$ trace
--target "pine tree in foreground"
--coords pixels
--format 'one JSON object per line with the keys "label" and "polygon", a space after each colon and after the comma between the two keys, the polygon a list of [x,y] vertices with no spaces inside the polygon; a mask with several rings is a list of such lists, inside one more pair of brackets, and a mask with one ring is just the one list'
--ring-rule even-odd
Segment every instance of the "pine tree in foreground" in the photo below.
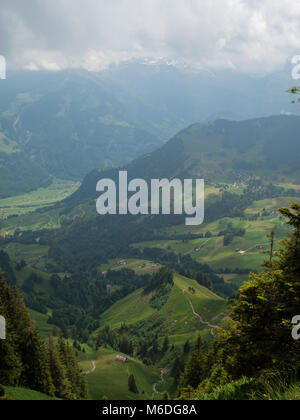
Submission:
{"label": "pine tree in foreground", "polygon": [[57,343],[51,336],[45,343],[41,338],[30,317],[29,312],[24,303],[23,298],[18,289],[9,287],[6,282],[3,273],[0,271],[0,314],[6,318],[6,340],[0,340],[0,383],[7,386],[20,386],[44,393],[50,396],[56,396],[65,399],[88,399],[86,379],[80,369],[73,350],[69,344],[61,337]]}
{"label": "pine tree in foreground", "polygon": [[7,326],[7,340],[0,340],[0,381],[5,385],[21,385],[52,396],[54,395],[54,389],[51,378],[46,347],[33,324],[20,292],[15,288],[12,289],[7,285],[2,272],[0,275],[0,302],[1,314],[5,317]]}

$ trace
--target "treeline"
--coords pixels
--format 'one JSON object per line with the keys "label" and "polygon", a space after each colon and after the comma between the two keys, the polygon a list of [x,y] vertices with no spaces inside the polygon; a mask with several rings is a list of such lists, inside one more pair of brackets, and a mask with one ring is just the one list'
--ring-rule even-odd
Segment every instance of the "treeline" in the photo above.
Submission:
{"label": "treeline", "polygon": [[[99,318],[101,314],[116,302],[145,285],[150,278],[150,274],[138,275],[132,270],[125,268],[118,270],[108,270],[105,274],[99,273],[95,269],[90,273],[81,272],[61,278],[57,274],[45,279],[38,271],[32,270],[26,276],[22,271],[26,266],[26,262],[21,262],[16,265],[16,276],[20,275],[24,280],[19,285],[23,293],[26,306],[45,315],[51,310],[51,315],[48,319],[48,324],[53,324],[63,331],[65,338],[71,337],[79,342],[86,343],[90,333],[99,327]],[[0,251],[0,262],[6,277],[10,279],[9,284],[14,285],[18,283],[13,268],[13,264],[6,252]]]}
{"label": "treeline", "polygon": [[[153,365],[159,362],[169,351],[172,352],[170,365],[174,371],[176,370],[175,361],[180,358],[180,374],[184,371],[184,360],[182,355],[178,349],[178,346],[170,345],[168,336],[157,331],[158,322],[162,323],[164,320],[155,316],[156,319],[151,321],[150,320],[146,321],[147,327],[143,332],[139,324],[135,324],[134,327],[129,327],[124,324],[117,330],[111,330],[109,326],[105,327],[98,332],[96,343],[96,348],[105,347],[110,347],[127,355],[137,357],[146,365]],[[189,354],[189,342],[184,347],[185,354]],[[177,381],[180,375],[172,375]],[[163,337],[162,344],[159,343]]]}
{"label": "treeline", "polygon": [[300,350],[299,343],[292,338],[292,319],[299,313],[300,279],[300,204],[292,203],[291,209],[285,208],[280,209],[280,213],[287,219],[287,223],[293,227],[293,233],[285,240],[279,252],[274,257],[272,253],[264,271],[258,274],[253,274],[250,281],[241,287],[239,296],[233,305],[231,312],[231,320],[226,330],[220,330],[216,338],[207,349],[201,342],[191,356],[180,381],[177,396],[199,398],[205,393],[211,392],[219,385],[227,384],[243,377],[256,378],[269,372],[280,372],[281,375],[292,376],[294,380],[300,379]]}
{"label": "treeline", "polygon": [[19,290],[15,288],[12,289],[8,286],[2,273],[0,273],[0,314],[6,319],[6,340],[0,340],[0,384],[8,386],[19,386],[29,388],[46,394],[50,396],[67,399],[87,399],[87,388],[85,379],[81,372],[72,349],[66,341],[61,337],[55,342],[53,338],[49,337],[47,341],[43,342],[32,322],[28,310],[25,305],[21,294]]}
{"label": "treeline", "polygon": [[12,286],[15,285],[16,285],[16,278],[13,270],[11,264],[8,254],[1,250],[0,251],[0,266],[5,273],[6,279],[8,284]]}
{"label": "treeline", "polygon": [[173,273],[170,269],[166,268],[162,268],[149,279],[144,288],[143,293],[144,295],[148,295],[153,292],[154,293],[149,302],[150,306],[151,306],[155,309],[160,310],[167,302],[170,293],[174,284],[173,277]]}
{"label": "treeline", "polygon": [[196,280],[201,285],[209,289],[219,295],[227,298],[232,296],[236,292],[237,288],[233,285],[225,282],[224,279],[217,276],[210,266],[206,264],[202,264],[196,261],[189,255],[178,255],[170,251],[158,248],[145,248],[142,251],[137,249],[136,257],[143,259],[149,259],[166,266],[184,276]]}
{"label": "treeline", "polygon": [[240,228],[234,227],[232,222],[230,222],[224,231],[219,232],[219,236],[224,236],[224,246],[229,246],[227,245],[231,244],[235,237],[242,237],[246,234],[246,230],[242,228]]}
{"label": "treeline", "polygon": [[98,328],[100,315],[116,302],[142,287],[150,277],[149,275],[138,275],[132,270],[125,268],[117,271],[111,270],[104,274],[99,274],[95,272],[88,274],[89,273],[74,274],[61,280],[58,276],[52,276],[51,283],[55,298],[50,307],[53,306],[52,316],[49,319],[49,323],[57,325],[61,328],[64,326],[68,328],[75,327],[78,332],[73,338],[82,342],[82,330],[86,329],[90,333]]}

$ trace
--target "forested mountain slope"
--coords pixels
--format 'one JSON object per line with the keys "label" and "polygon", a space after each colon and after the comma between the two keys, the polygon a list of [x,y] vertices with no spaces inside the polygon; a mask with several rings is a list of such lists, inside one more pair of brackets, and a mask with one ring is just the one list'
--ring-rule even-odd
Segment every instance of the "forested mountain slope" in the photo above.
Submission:
{"label": "forested mountain slope", "polygon": [[[298,133],[300,129],[300,117],[294,116],[272,116],[272,117],[241,121],[218,120],[213,123],[205,124],[195,124],[180,132],[157,151],[137,159],[125,167],[131,178],[141,178],[146,179],[166,177],[170,180],[174,177],[189,178],[204,178],[206,182],[232,182],[244,180],[250,177],[261,176],[274,183],[287,179],[300,183],[300,143],[298,139]],[[107,177],[117,179],[117,171],[94,171],[86,177],[81,189],[71,197],[70,201],[75,198],[82,199],[96,196],[95,187],[98,179]]]}

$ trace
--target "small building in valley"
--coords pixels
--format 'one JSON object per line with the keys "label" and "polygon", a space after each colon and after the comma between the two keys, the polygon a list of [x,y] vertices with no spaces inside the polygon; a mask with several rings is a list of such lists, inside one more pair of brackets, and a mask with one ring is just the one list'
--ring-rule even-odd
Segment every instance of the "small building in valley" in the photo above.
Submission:
{"label": "small building in valley", "polygon": [[129,359],[126,357],[119,355],[117,355],[115,359],[115,360],[120,362],[123,363],[129,363]]}

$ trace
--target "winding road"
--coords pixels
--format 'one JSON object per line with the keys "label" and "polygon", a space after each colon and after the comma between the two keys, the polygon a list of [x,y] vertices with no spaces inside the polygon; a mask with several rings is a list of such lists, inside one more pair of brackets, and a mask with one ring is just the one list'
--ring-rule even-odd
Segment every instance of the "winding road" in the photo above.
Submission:
{"label": "winding road", "polygon": [[209,322],[203,320],[203,319],[200,314],[196,312],[192,303],[188,296],[186,295],[185,290],[182,290],[182,291],[189,303],[191,307],[193,313],[199,320],[201,324],[206,326],[210,328],[211,329],[211,333],[214,337],[214,330],[219,328],[219,326],[214,325]]}
{"label": "winding road", "polygon": [[160,381],[157,382],[153,384],[153,390],[152,399],[154,398],[155,394],[158,395],[162,395],[162,392],[157,391],[156,387],[160,384],[166,383],[165,382],[164,376],[168,373],[168,370],[165,368],[161,368],[160,371]]}
{"label": "winding road", "polygon": [[83,372],[84,375],[88,375],[92,373],[96,370],[96,362],[94,361],[90,362],[92,363],[92,368],[90,370]]}

